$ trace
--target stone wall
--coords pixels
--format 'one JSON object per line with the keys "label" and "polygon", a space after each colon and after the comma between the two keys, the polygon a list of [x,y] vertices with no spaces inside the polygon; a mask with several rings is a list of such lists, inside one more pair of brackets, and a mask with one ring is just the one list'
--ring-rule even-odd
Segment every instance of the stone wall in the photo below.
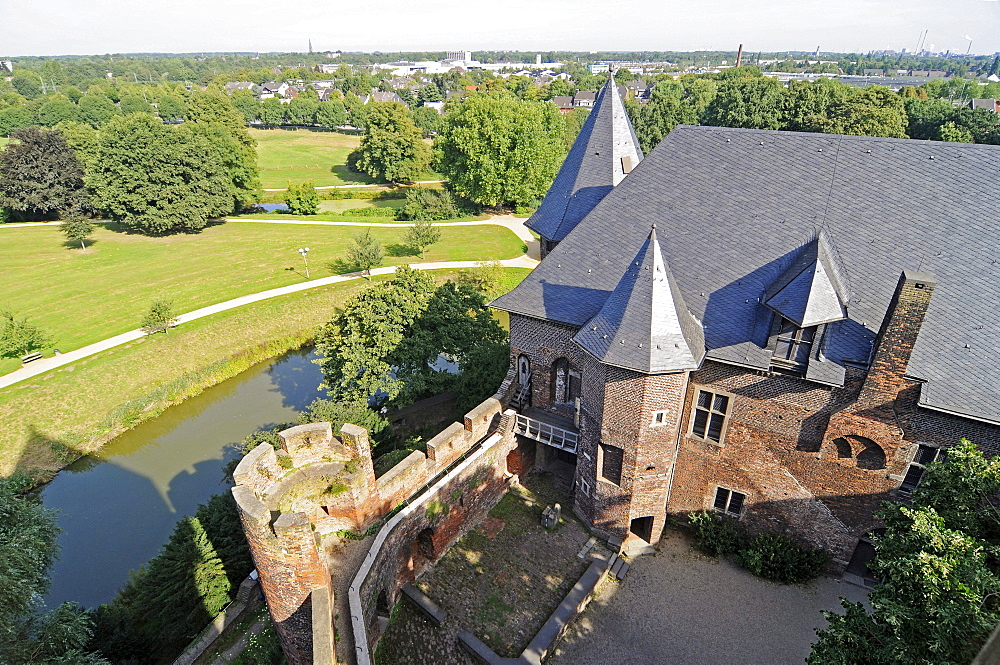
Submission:
{"label": "stone wall", "polygon": [[[404,523],[380,557],[377,588],[393,600],[400,585],[413,579],[422,567],[440,555],[465,530],[481,518],[506,490],[506,457],[517,446],[512,435],[512,417],[502,418],[502,403],[491,397],[467,414],[463,423],[455,423],[428,444],[428,453],[414,452],[380,478],[375,477],[367,430],[347,423],[335,437],[328,422],[297,426],[281,432],[279,450],[263,444],[246,455],[235,470],[233,492],[262,587],[284,651],[291,665],[335,663],[330,615],[336,593],[344,593],[352,571],[330,570],[328,548],[337,547],[350,533],[361,533],[404,505],[495,431],[507,432],[490,440],[490,451],[477,457],[479,464],[447,486],[433,491],[430,509]],[[376,622],[376,615],[367,612],[365,619]]]}

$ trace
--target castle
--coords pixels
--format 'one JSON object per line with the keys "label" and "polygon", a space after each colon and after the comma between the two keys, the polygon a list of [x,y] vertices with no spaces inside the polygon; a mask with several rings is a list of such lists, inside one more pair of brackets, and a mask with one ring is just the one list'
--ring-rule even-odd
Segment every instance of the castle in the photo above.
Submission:
{"label": "castle", "polygon": [[[552,187],[528,225],[539,234],[543,262],[517,287],[491,304],[510,315],[511,369],[497,394],[377,480],[363,429],[346,426],[339,439],[323,424],[283,433],[283,449],[250,453],[237,470],[234,494],[286,655],[291,663],[332,663],[334,589],[350,597],[350,630],[356,662],[367,663],[383,616],[403,583],[411,580],[493,505],[517,476],[539,468],[563,477],[573,493],[573,509],[592,530],[635,553],[655,545],[668,516],[712,509],[735,517],[752,529],[779,531],[831,553],[835,566],[864,583],[880,501],[905,497],[919,484],[924,468],[964,436],[992,455],[1000,453],[1000,305],[999,208],[992,193],[1000,147],[714,127],[676,127],[648,157],[642,154],[616,86],[605,85]],[[337,571],[322,548],[340,529],[366,529],[374,523],[381,528],[359,568]]]}

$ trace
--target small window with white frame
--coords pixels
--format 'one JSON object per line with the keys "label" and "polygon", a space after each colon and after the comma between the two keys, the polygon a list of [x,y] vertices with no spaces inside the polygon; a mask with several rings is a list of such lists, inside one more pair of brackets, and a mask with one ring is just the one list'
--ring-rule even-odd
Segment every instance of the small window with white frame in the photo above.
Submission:
{"label": "small window with white frame", "polygon": [[670,423],[669,410],[660,410],[652,412],[651,426],[657,426],[666,425]]}
{"label": "small window with white frame", "polygon": [[741,515],[746,501],[746,495],[740,492],[721,487],[717,487],[713,506],[716,511],[733,516],[738,517]]}
{"label": "small window with white frame", "polygon": [[908,467],[901,484],[899,490],[905,494],[909,494],[919,486],[927,469],[927,465],[937,461],[944,462],[947,454],[946,450],[925,444],[918,444],[914,457]]}

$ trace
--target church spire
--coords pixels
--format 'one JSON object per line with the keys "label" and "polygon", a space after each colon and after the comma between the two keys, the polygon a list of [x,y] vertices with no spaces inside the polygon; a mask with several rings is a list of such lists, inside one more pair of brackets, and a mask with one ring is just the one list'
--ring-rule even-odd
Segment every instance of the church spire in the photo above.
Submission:
{"label": "church spire", "polygon": [[612,74],[609,70],[609,78],[596,97],[593,108],[553,183],[538,209],[526,224],[550,244],[559,243],[644,157]]}
{"label": "church spire", "polygon": [[705,354],[704,333],[700,324],[689,311],[663,257],[654,225],[648,237],[598,314],[583,326],[573,339],[592,355],[603,363],[648,374],[684,371],[698,368]]}

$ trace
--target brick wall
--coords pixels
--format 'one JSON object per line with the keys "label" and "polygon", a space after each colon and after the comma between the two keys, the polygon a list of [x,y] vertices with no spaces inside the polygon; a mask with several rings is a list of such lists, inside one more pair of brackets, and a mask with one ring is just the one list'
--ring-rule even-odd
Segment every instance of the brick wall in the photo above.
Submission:
{"label": "brick wall", "polygon": [[[280,451],[263,444],[246,455],[235,471],[233,493],[239,508],[241,521],[282,646],[290,665],[313,664],[313,626],[312,597],[333,598],[339,593],[346,593],[346,583],[353,571],[327,570],[328,548],[339,546],[341,530],[363,531],[413,494],[498,427],[512,430],[512,419],[502,422],[500,401],[490,398],[468,413],[462,423],[455,423],[429,447],[429,455],[417,451],[376,481],[367,432],[361,427],[345,423],[338,437],[334,437],[329,422],[304,425],[282,431]],[[476,522],[501,495],[507,478],[506,456],[517,445],[509,434],[464,478],[461,492],[457,486],[440,490],[437,508],[401,531],[411,537],[428,527],[434,531],[422,550],[415,550],[413,540],[392,549],[382,571],[392,570],[392,585],[385,587],[393,598],[399,585],[412,579],[421,567],[441,553],[466,529]],[[330,640],[326,625],[318,626],[323,645]]]}

